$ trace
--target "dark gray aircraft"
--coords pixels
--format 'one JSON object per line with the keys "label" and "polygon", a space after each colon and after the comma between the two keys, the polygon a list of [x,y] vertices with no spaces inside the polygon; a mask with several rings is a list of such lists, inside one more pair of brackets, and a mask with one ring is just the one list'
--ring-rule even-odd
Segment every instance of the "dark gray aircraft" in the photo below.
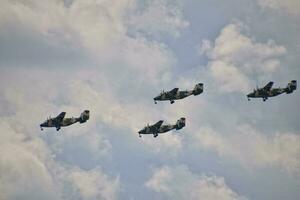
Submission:
{"label": "dark gray aircraft", "polygon": [[251,93],[247,95],[248,100],[250,101],[250,98],[262,98],[264,102],[265,101],[270,97],[273,97],[281,94],[286,93],[288,94],[293,93],[294,89],[295,91],[297,87],[297,82],[296,80],[292,80],[287,86],[286,88],[273,88],[272,90],[273,82],[269,82],[267,85],[262,88],[258,88]]}
{"label": "dark gray aircraft", "polygon": [[161,94],[154,98],[155,105],[156,103],[157,105],[157,101],[170,101],[171,105],[172,104],[177,100],[185,98],[191,95],[195,95],[194,96],[201,94],[203,91],[203,83],[199,83],[193,88],[195,89],[191,90],[179,91],[179,88],[175,88],[170,91],[165,92],[163,91],[162,90]]}
{"label": "dark gray aircraft", "polygon": [[49,117],[44,123],[40,124],[41,131],[42,129],[43,131],[43,127],[56,127],[57,132],[61,127],[68,126],[78,122],[81,123],[85,123],[89,118],[89,110],[86,110],[82,113],[81,113],[80,117],[76,118],[72,117],[73,118],[64,118],[66,113],[67,112],[61,112],[57,117],[53,118],[51,118]]}
{"label": "dark gray aircraft", "polygon": [[176,124],[172,124],[162,125],[163,124],[163,120],[161,120],[154,124],[149,126],[150,125],[145,126],[143,129],[138,132],[139,133],[139,137],[141,137],[141,134],[153,134],[154,137],[157,137],[159,133],[160,134],[170,131],[174,129],[179,130],[185,127],[185,118],[179,118],[181,119],[177,120]]}

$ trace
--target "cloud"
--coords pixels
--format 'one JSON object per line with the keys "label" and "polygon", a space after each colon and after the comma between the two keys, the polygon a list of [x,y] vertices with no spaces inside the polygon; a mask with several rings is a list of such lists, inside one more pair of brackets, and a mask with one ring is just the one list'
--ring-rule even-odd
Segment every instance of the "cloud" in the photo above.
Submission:
{"label": "cloud", "polygon": [[72,169],[69,173],[69,179],[74,188],[75,191],[78,192],[82,199],[90,200],[95,199],[111,200],[118,199],[118,193],[120,189],[120,182],[118,178],[112,179],[106,175],[107,174],[102,173],[100,169],[95,169],[87,171],[86,171],[76,168],[77,169]]}
{"label": "cloud", "polygon": [[282,10],[287,12],[291,14],[299,16],[300,14],[299,8],[300,6],[300,2],[297,0],[288,0],[284,1],[276,0],[257,0],[258,4],[262,7],[265,8],[274,9],[280,11]]}
{"label": "cloud", "polygon": [[[16,82],[14,88],[9,87],[5,89],[5,95],[3,99],[9,106],[5,107],[5,112],[13,112],[20,109],[21,113],[17,113],[18,117],[13,119],[11,123],[16,123],[30,113],[35,121],[39,121],[42,113],[52,113],[56,110],[64,110],[70,113],[78,113],[78,110],[91,109],[91,118],[99,121],[103,124],[127,132],[132,132],[131,138],[146,123],[157,119],[158,112],[151,109],[145,109],[148,103],[144,101],[139,104],[136,98],[140,98],[151,90],[153,86],[167,82],[172,78],[171,68],[177,62],[172,52],[165,44],[146,37],[154,33],[150,30],[143,30],[146,35],[134,34],[129,34],[140,30],[129,30],[133,28],[127,21],[137,19],[141,16],[150,16],[155,7],[162,10],[158,12],[167,17],[167,21],[160,25],[159,31],[155,32],[156,36],[167,33],[172,29],[171,34],[177,35],[186,23],[184,19],[178,2],[164,1],[149,2],[145,4],[145,9],[139,10],[138,2],[134,0],[117,1],[119,0],[108,1],[78,0],[70,1],[66,4],[62,1],[49,1],[42,3],[32,0],[13,2],[4,0],[2,8],[6,11],[0,14],[0,27],[5,28],[8,33],[18,27],[18,32],[38,36],[53,48],[53,51],[64,49],[80,49],[79,53],[87,55],[90,60],[88,64],[68,67],[60,63],[55,63],[56,70],[60,71],[55,75],[54,70],[47,69],[43,70],[32,69],[29,73],[22,69],[8,72],[9,80],[18,79],[23,76],[28,76],[27,82],[23,80],[20,87]],[[57,154],[64,149],[59,147],[64,145],[66,140],[78,140],[90,142],[86,152],[109,152],[110,144],[102,137],[96,137],[98,127],[87,127],[93,133],[88,136],[86,131],[78,133],[72,130],[63,136],[52,146]],[[169,139],[162,139],[160,148],[156,148],[155,153],[159,149],[181,149],[180,137],[171,138],[164,136]],[[143,21],[138,21],[151,26],[156,24],[157,19],[155,15],[154,18]],[[24,66],[33,66],[28,59],[21,57],[20,62]],[[30,117],[26,119],[20,128],[28,127],[30,130]],[[44,106],[32,108],[27,106],[27,101]],[[47,47],[45,51],[30,56],[34,58],[42,54],[49,54]],[[30,88],[35,82],[40,82],[33,92]],[[14,52],[24,47],[18,43]],[[156,145],[153,141],[144,142],[150,146]],[[26,52],[31,53],[31,45],[27,46]],[[47,64],[42,61],[37,67]],[[20,34],[11,39],[10,44],[14,44],[14,38]],[[133,109],[136,115],[129,118],[132,114]],[[72,59],[72,55],[63,59]],[[58,70],[61,66],[65,70]],[[47,76],[48,78],[36,78]],[[24,40],[28,39],[25,34]],[[13,57],[12,60],[19,60]],[[168,27],[163,26],[168,23]]]}
{"label": "cloud", "polygon": [[213,176],[215,175],[210,176],[193,174],[185,165],[173,167],[165,166],[155,169],[153,173],[151,178],[145,183],[146,187],[154,191],[163,195],[164,199],[168,198],[169,199],[202,199],[211,200],[215,199],[224,200],[245,200],[246,198],[239,195],[226,185],[224,178]]}
{"label": "cloud", "polygon": [[218,132],[211,128],[204,127],[199,129],[195,135],[193,136],[196,142],[196,145],[200,148],[206,150],[214,151],[221,157],[232,159],[241,163],[246,168],[257,168],[278,167],[292,174],[299,174],[300,170],[300,162],[299,158],[300,152],[299,143],[300,145],[300,139],[299,135],[291,133],[279,133],[269,136],[267,136],[262,133],[258,132],[255,128],[248,125],[240,126],[230,134],[226,134]]}
{"label": "cloud", "polygon": [[246,29],[245,25],[237,22],[228,25],[223,28],[213,44],[208,40],[203,40],[202,44],[199,50],[199,53],[206,56],[209,60],[207,66],[208,70],[208,74],[214,81],[221,92],[245,92],[251,88],[253,77],[257,79],[263,79],[276,71],[280,66],[280,62],[279,57],[286,54],[286,51],[285,47],[277,45],[274,41],[270,40],[265,43],[260,43],[242,33],[242,30]]}
{"label": "cloud", "polygon": [[37,138],[29,140],[22,132],[18,131],[8,123],[5,118],[1,118],[0,127],[2,140],[0,142],[1,147],[0,158],[0,171],[1,175],[0,184],[0,198],[4,200],[17,199],[21,198],[26,199],[61,199],[60,190],[56,185],[56,181],[52,176],[51,172],[48,168],[53,162],[51,155],[45,144],[41,140]]}
{"label": "cloud", "polygon": [[158,0],[152,1],[145,1],[145,7],[141,12],[139,9],[137,15],[132,17],[129,21],[130,28],[135,32],[148,36],[152,36],[158,38],[165,34],[170,35],[174,37],[180,37],[180,31],[185,28],[189,26],[188,22],[184,20],[180,5],[179,5],[178,1]]}
{"label": "cloud", "polygon": [[[55,132],[54,138],[50,130],[40,133],[38,126],[41,121],[43,116],[63,110],[67,111],[68,116],[72,113],[79,113],[87,106],[84,102],[77,107],[78,105],[70,103],[74,97],[69,96],[70,83],[61,77],[56,73],[52,73],[51,70],[44,70],[34,69],[28,70],[14,68],[16,69],[3,70],[0,89],[3,93],[0,110],[5,107],[9,108],[5,115],[0,115],[1,150],[0,157],[0,166],[1,178],[0,183],[1,199],[5,200],[22,198],[27,199],[77,199],[68,192],[67,185],[71,184],[75,188],[80,186],[73,184],[74,179],[69,179],[69,174],[68,169],[74,167],[78,170],[83,165],[82,162],[85,158],[79,156],[84,155],[88,157],[90,162],[99,158],[110,154],[111,146],[103,134],[99,133],[95,126],[88,122],[82,125],[76,124],[70,129],[60,130],[64,132],[63,136]],[[93,170],[93,173],[99,173],[99,177],[97,180],[98,187],[103,181],[106,186],[96,194],[108,199],[112,199],[109,197],[115,197],[117,194],[115,179],[110,185],[110,178],[101,171],[93,164],[88,166]],[[85,171],[81,170],[84,176]],[[26,79],[22,78],[26,75]],[[65,167],[69,165],[73,167]]]}
{"label": "cloud", "polygon": [[[26,65],[28,61],[28,57],[38,57],[44,54],[49,54],[49,48],[52,49],[54,59],[59,56],[56,52],[62,52],[62,59],[73,59],[72,56],[77,57],[81,55],[84,59],[90,58],[92,63],[96,62],[98,67],[111,73],[130,73],[144,80],[146,79],[154,83],[169,80],[170,76],[168,72],[176,61],[169,48],[165,45],[154,40],[135,33],[140,31],[132,28],[142,24],[146,27],[160,27],[158,31],[152,31],[152,28],[142,31],[148,34],[160,35],[168,32],[177,35],[187,22],[184,21],[182,14],[176,3],[171,3],[167,1],[162,1],[148,2],[145,10],[140,11],[135,0],[128,0],[122,1],[114,0],[110,1],[78,0],[73,1],[67,6],[61,1],[47,1],[42,3],[33,1],[18,2],[4,1],[2,7],[4,12],[0,15],[0,27],[6,30],[4,35],[12,35],[17,38],[19,43],[13,46],[15,40],[11,40],[10,45],[8,49],[17,48],[11,52],[27,51],[26,57],[22,56],[18,57],[23,60],[22,65]],[[35,35],[35,37],[30,39],[34,45],[27,48],[33,48],[33,51],[29,51],[20,45],[20,37],[24,37],[28,40],[29,35]],[[167,17],[167,21],[161,24],[157,24],[157,16],[150,12],[157,11]],[[40,38],[45,44],[43,48],[35,46],[34,38]],[[132,25],[128,24],[128,19],[132,19],[140,20]],[[140,15],[153,16],[144,21]],[[9,33],[17,32],[29,33],[18,35]],[[9,56],[2,59],[16,59]],[[11,39],[9,36],[2,39],[4,40]],[[73,50],[65,53],[66,49]],[[72,65],[72,62],[66,62],[67,64]],[[31,52],[33,55],[27,55]]]}

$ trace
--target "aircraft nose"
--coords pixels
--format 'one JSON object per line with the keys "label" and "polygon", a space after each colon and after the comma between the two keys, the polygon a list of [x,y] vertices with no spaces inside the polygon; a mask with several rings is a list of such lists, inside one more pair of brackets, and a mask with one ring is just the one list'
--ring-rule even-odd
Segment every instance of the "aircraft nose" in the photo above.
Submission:
{"label": "aircraft nose", "polygon": [[159,96],[157,96],[153,99],[156,100],[160,100],[161,97]]}
{"label": "aircraft nose", "polygon": [[137,133],[142,134],[144,133],[144,129],[141,130]]}

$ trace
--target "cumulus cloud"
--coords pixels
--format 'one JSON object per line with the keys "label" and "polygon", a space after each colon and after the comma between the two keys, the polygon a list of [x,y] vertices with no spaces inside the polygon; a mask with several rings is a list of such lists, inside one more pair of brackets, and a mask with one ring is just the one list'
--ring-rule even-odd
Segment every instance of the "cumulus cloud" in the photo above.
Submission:
{"label": "cumulus cloud", "polygon": [[230,134],[226,134],[218,132],[211,128],[200,128],[194,136],[196,143],[201,149],[215,151],[221,157],[232,159],[241,163],[246,168],[269,167],[278,167],[292,174],[299,174],[300,170],[300,159],[299,161],[300,151],[299,145],[300,143],[300,139],[299,135],[291,133],[279,133],[271,136],[267,136],[259,132],[249,125],[244,125],[239,127]]}
{"label": "cumulus cloud", "polygon": [[[57,75],[51,70],[40,71],[35,69],[28,75],[26,71],[12,72],[8,73],[11,79],[23,76],[31,77],[27,81],[23,80],[24,85],[20,86],[16,83],[14,88],[6,88],[3,102],[8,100],[10,106],[14,101],[14,109],[23,109],[22,114],[18,113],[19,117],[13,119],[14,123],[24,118],[28,112],[38,121],[38,116],[42,113],[51,113],[55,110],[63,109],[70,113],[78,113],[78,110],[88,109],[100,111],[92,113],[95,119],[111,126],[129,130],[135,134],[140,126],[151,120],[155,119],[155,111],[148,110],[145,112],[145,104],[129,103],[128,99],[122,100],[131,95],[138,96],[143,92],[148,90],[150,86],[169,81],[172,75],[170,70],[176,59],[168,47],[162,43],[147,39],[142,35],[129,36],[128,32],[132,32],[127,20],[138,19],[140,15],[145,15],[156,8],[161,9],[160,13],[167,16],[171,25],[167,27],[161,26],[156,34],[163,34],[172,28],[172,32],[179,33],[185,23],[178,2],[164,1],[148,2],[142,11],[134,0],[116,1],[109,1],[77,0],[66,3],[62,1],[47,1],[42,3],[38,1],[30,1],[4,1],[0,19],[0,27],[7,28],[8,33],[12,26],[18,26],[20,31],[29,30],[42,37],[51,44],[55,44],[54,49],[64,48],[65,43],[69,44],[68,48],[81,48],[89,56],[96,67],[92,68],[79,66],[88,69],[75,72],[61,70]],[[60,141],[61,146],[66,138],[84,137],[91,145],[89,151],[95,150],[106,152],[109,148],[109,144],[93,134],[93,136],[80,135],[73,132]],[[163,139],[162,146],[180,148],[180,141],[177,137],[173,140]],[[43,99],[47,99],[41,108],[34,107],[36,113],[26,106],[28,100],[39,105]],[[41,81],[40,86],[33,91],[28,91],[30,85],[36,81]],[[146,20],[142,24],[154,24],[155,18]],[[48,83],[35,76],[49,76]],[[26,118],[28,122],[19,127],[29,127],[30,118]],[[137,110],[134,117],[128,118],[133,110]],[[23,60],[22,65],[30,65],[27,60]],[[11,108],[7,106],[5,112],[11,112]],[[95,132],[95,128],[89,128],[89,131]],[[56,144],[57,151],[62,151]],[[48,90],[41,94],[40,90]],[[93,138],[99,138],[92,142]],[[31,52],[29,47],[27,52]]]}
{"label": "cumulus cloud", "polygon": [[188,26],[190,24],[184,20],[180,6],[177,1],[159,0],[155,0],[153,1],[145,1],[145,7],[143,11],[139,11],[137,15],[133,17],[129,20],[129,25],[135,32],[148,35],[153,36],[157,38],[166,33],[174,37],[180,37],[180,31]]}
{"label": "cumulus cloud", "polygon": [[[70,113],[76,113],[79,115],[85,106],[83,102],[82,107],[78,108],[73,104],[68,104],[68,88],[69,83],[62,83],[58,75],[47,70],[32,70],[29,72],[23,69],[13,69],[9,70],[3,70],[0,89],[2,93],[0,110],[10,107],[5,114],[0,115],[1,122],[0,127],[1,143],[0,164],[1,177],[0,182],[1,199],[5,200],[18,199],[74,199],[74,196],[66,190],[66,181],[73,186],[72,190],[77,190],[78,185],[73,184],[74,179],[69,179],[69,173],[66,165],[80,166],[80,158],[76,155],[76,151],[72,151],[72,156],[76,158],[71,163],[66,160],[59,160],[60,154],[66,154],[64,147],[68,146],[68,142],[72,141],[72,147],[78,151],[86,152],[86,156],[90,157],[90,160],[109,154],[110,144],[105,138],[96,131],[94,126],[90,126],[87,122],[85,128],[87,132],[78,130],[81,126],[77,126],[75,129],[66,131],[59,137],[51,139],[51,133],[44,135],[39,131],[38,126],[43,117],[56,110],[65,110]],[[102,183],[106,186],[96,194],[107,199],[117,196],[117,182],[113,181],[109,184],[110,178],[103,172],[97,168],[94,173],[99,173],[100,178],[97,179],[98,187]],[[45,77],[52,79],[52,82],[44,78]],[[52,90],[53,85],[56,89]],[[83,174],[86,172],[81,170]]]}
{"label": "cumulus cloud", "polygon": [[74,190],[79,193],[83,200],[84,199],[89,200],[96,199],[111,200],[118,199],[118,195],[117,195],[120,189],[120,182],[118,178],[114,179],[112,179],[106,175],[107,174],[102,173],[100,169],[94,169],[89,171],[85,171],[77,168],[73,169],[69,172],[69,179],[71,183],[74,187]]}
{"label": "cumulus cloud", "polygon": [[164,200],[166,196],[169,199],[202,199],[211,200],[215,199],[226,200],[245,200],[246,198],[238,194],[231,189],[225,182],[224,178],[215,176],[199,175],[193,173],[185,166],[179,166],[175,167],[163,166],[163,167],[155,169],[151,177],[145,184],[148,188],[164,195]]}
{"label": "cumulus cloud", "polygon": [[[148,29],[142,32],[158,35],[170,32],[176,35],[185,27],[187,23],[183,18],[181,10],[178,8],[177,3],[166,1],[162,1],[148,2],[145,10],[140,11],[135,0],[128,0],[122,1],[114,0],[110,1],[78,0],[72,1],[68,6],[62,1],[47,1],[42,3],[38,1],[19,1],[13,2],[5,0],[2,4],[2,11],[0,17],[0,27],[5,28],[7,32],[12,31],[24,32],[28,31],[44,38],[52,47],[61,49],[66,47],[74,49],[79,49],[93,60],[97,62],[98,67],[107,70],[111,72],[122,73],[125,68],[138,77],[150,80],[155,83],[159,81],[168,80],[170,75],[168,71],[174,63],[175,59],[171,52],[164,44],[149,40],[143,36],[135,33],[144,28],[135,29],[132,27],[138,27],[140,23]],[[128,20],[134,21],[135,18],[139,22],[132,22],[137,25],[129,25]],[[166,19],[165,23],[157,23],[157,19]],[[157,11],[163,15],[158,16],[151,11]],[[144,20],[140,15],[145,16],[152,16]],[[131,32],[135,36],[128,36]],[[158,28],[149,28],[147,27],[160,27]],[[159,29],[154,31],[151,29]]]}
{"label": "cumulus cloud", "polygon": [[204,40],[199,50],[199,53],[206,56],[209,60],[208,64],[209,76],[213,79],[220,91],[225,92],[245,92],[251,88],[253,77],[255,76],[258,80],[266,77],[275,72],[280,66],[280,62],[279,57],[286,53],[285,47],[276,44],[274,41],[270,40],[265,43],[259,43],[254,39],[247,36],[242,33],[246,26],[241,23],[232,23],[223,28],[218,36],[213,43],[208,40]]}
{"label": "cumulus cloud", "polygon": [[258,4],[262,7],[265,8],[274,9],[280,11],[282,10],[294,15],[300,15],[300,9],[299,11],[300,3],[298,0],[288,0],[284,1],[276,0],[257,0]]}

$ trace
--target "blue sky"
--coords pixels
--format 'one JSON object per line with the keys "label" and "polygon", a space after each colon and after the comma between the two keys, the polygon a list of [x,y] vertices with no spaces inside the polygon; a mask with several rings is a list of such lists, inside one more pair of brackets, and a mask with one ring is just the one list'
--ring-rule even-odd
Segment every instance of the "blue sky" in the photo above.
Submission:
{"label": "blue sky", "polygon": [[[245,95],[258,85],[262,86],[271,80],[275,82],[275,87],[285,87],[290,80],[299,80],[300,19],[299,4],[298,0],[227,0],[222,2],[215,0],[94,0],[44,1],[30,0],[18,1],[0,0],[0,136],[0,199],[6,200],[29,199],[87,200],[104,199],[193,199],[248,200],[284,199],[295,200],[300,198],[300,158],[299,93],[285,94],[264,102],[259,99],[248,102]],[[65,110],[68,116],[78,116],[85,108],[91,111],[90,121],[64,128],[57,132],[54,128],[40,132],[38,125],[50,115],[55,116]],[[196,97],[190,97],[171,105],[167,103],[154,104],[153,99],[160,91],[174,88],[189,89],[199,82],[204,82],[204,93]],[[179,117],[186,117],[186,128],[156,137],[146,136],[139,138],[137,132],[148,123],[154,123],[161,119],[173,124]]]}

